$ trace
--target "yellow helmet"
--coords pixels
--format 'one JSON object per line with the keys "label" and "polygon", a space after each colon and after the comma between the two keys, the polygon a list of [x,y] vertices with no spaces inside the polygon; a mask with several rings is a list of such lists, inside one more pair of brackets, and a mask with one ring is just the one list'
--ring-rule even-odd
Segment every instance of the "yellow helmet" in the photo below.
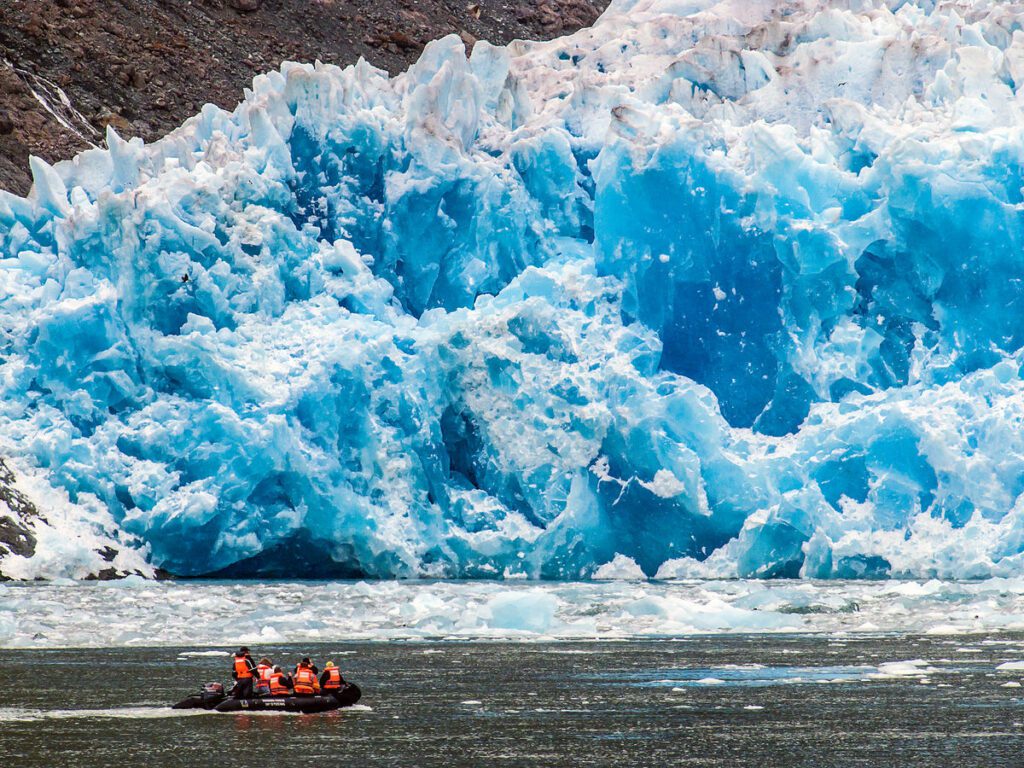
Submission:
{"label": "yellow helmet", "polygon": [[335,666],[334,662],[332,661],[327,661],[325,665],[325,668],[331,668]]}

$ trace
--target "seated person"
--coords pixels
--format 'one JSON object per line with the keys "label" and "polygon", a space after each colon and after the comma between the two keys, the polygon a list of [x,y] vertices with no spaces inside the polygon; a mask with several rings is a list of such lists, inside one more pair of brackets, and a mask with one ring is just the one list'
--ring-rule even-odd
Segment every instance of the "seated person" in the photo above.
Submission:
{"label": "seated person", "polygon": [[325,666],[325,671],[321,676],[319,681],[321,689],[326,693],[328,693],[340,690],[346,683],[341,674],[339,668],[335,665],[333,661],[328,661]]}
{"label": "seated person", "polygon": [[314,695],[319,692],[319,682],[316,676],[314,669],[308,659],[304,659],[298,666],[293,677],[293,687],[296,695]]}
{"label": "seated person", "polygon": [[258,696],[270,695],[270,686],[269,681],[270,677],[273,672],[273,665],[269,658],[263,657],[255,668],[254,675],[254,694]]}
{"label": "seated person", "polygon": [[284,673],[280,666],[275,666],[269,677],[269,691],[271,696],[280,697],[291,695],[294,687],[291,677]]}

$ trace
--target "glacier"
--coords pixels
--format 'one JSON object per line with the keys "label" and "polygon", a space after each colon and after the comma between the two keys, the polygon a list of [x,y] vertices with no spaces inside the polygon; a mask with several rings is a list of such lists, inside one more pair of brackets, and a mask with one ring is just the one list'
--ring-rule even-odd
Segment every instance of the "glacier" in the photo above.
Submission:
{"label": "glacier", "polygon": [[0,191],[0,453],[48,519],[34,521],[36,553],[0,555],[0,571],[15,578],[83,576],[103,541],[123,571],[232,577],[623,578],[977,578],[1018,575],[1024,563],[1024,256],[1024,3],[981,0],[724,0],[615,0],[593,27],[552,42],[465,46],[455,36],[430,43],[415,66],[393,78],[363,62],[350,67],[289,63],[257,78],[233,112],[209,105],[175,132],[149,146],[108,129],[107,145],[53,166],[33,157],[34,190],[25,199]]}

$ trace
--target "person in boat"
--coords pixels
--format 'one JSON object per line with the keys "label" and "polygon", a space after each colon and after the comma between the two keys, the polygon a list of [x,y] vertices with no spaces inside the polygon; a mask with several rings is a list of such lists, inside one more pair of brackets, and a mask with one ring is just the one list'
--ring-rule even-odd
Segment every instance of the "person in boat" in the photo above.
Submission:
{"label": "person in boat", "polygon": [[251,657],[249,649],[243,646],[234,654],[232,675],[236,682],[230,695],[235,698],[251,698],[253,694],[253,684],[257,666]]}
{"label": "person in boat", "polygon": [[263,696],[270,695],[270,677],[273,672],[273,664],[269,658],[263,657],[257,665],[255,669],[254,680],[254,694],[257,696]]}
{"label": "person in boat", "polygon": [[332,660],[325,663],[325,669],[319,680],[321,690],[325,693],[332,693],[341,689],[346,683],[341,674],[339,669]]}
{"label": "person in boat", "polygon": [[292,679],[295,695],[300,696],[307,696],[316,695],[319,691],[320,687],[315,668],[307,657],[300,662]]}
{"label": "person in boat", "polygon": [[293,689],[293,685],[292,678],[284,672],[280,666],[275,666],[272,671],[269,677],[269,692],[272,697],[283,697],[292,695]]}

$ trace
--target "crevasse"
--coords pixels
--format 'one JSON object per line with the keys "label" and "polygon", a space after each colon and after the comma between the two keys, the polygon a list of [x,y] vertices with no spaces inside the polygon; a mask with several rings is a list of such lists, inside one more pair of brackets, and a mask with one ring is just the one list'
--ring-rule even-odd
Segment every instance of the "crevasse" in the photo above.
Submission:
{"label": "crevasse", "polygon": [[[257,78],[233,113],[210,106],[164,139],[149,146],[108,133],[108,146],[52,167],[33,159],[34,190],[26,200],[0,192],[0,451],[62,503],[67,530],[99,530],[175,574],[576,578],[621,572],[663,577],[978,577],[1019,573],[1024,549],[1024,390],[1020,374],[1024,329],[1024,3],[616,0],[594,27],[550,43],[477,44],[468,58],[457,37],[432,43],[409,71],[394,78],[362,62],[350,68],[292,64]],[[72,575],[60,536],[49,536],[24,575]]]}

